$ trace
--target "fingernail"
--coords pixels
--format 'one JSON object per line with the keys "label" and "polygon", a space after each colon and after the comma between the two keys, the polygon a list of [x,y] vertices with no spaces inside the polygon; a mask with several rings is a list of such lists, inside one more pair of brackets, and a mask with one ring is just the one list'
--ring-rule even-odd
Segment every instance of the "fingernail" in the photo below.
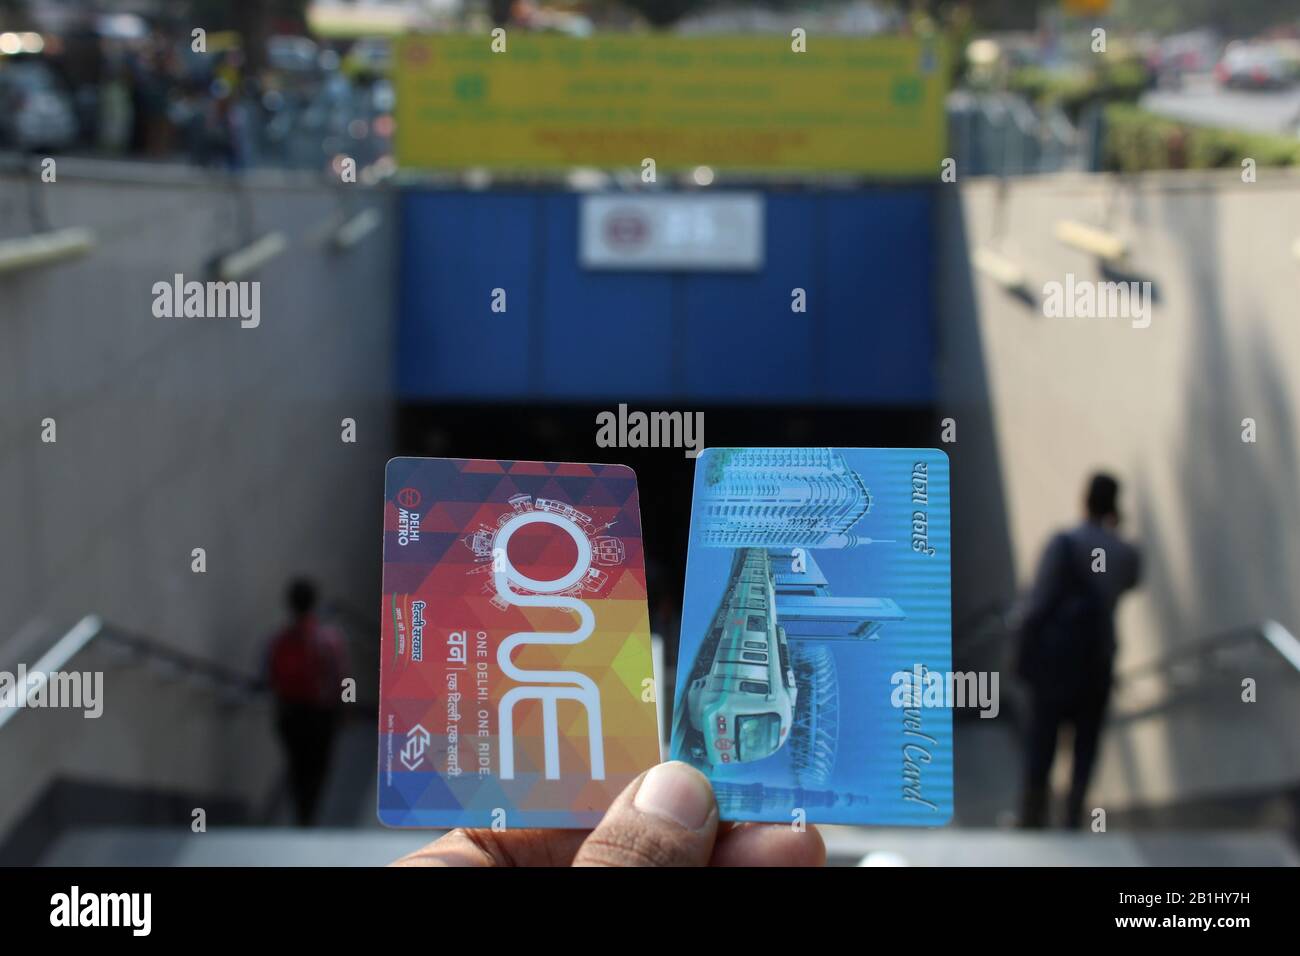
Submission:
{"label": "fingernail", "polygon": [[707,779],[698,771],[681,762],[674,761],[655,766],[646,776],[636,794],[633,805],[640,811],[662,818],[668,819],[689,830],[699,830],[708,819],[714,806],[713,794]]}

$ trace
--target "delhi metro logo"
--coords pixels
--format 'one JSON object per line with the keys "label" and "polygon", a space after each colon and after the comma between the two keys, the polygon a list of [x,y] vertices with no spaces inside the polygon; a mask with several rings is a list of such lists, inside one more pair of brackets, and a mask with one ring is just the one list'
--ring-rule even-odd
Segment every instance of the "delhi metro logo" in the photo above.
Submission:
{"label": "delhi metro logo", "polygon": [[612,246],[626,248],[643,246],[648,239],[650,230],[649,224],[644,215],[637,210],[629,208],[613,211],[607,216],[603,224],[606,241]]}
{"label": "delhi metro logo", "polygon": [[[568,609],[577,617],[577,629],[569,632],[516,632],[503,640],[497,650],[497,662],[503,673],[519,684],[502,697],[498,709],[500,744],[500,779],[515,778],[514,709],[521,701],[532,700],[542,703],[545,779],[552,780],[560,778],[557,703],[562,700],[579,702],[586,712],[592,780],[602,780],[605,776],[603,740],[599,689],[588,675],[572,671],[522,670],[510,658],[516,648],[532,644],[555,645],[578,645],[595,631],[595,617],[590,605],[577,597],[559,593],[575,588],[587,575],[593,560],[592,542],[585,529],[567,514],[544,510],[529,510],[517,512],[498,528],[494,542],[493,583],[498,600],[510,606]],[[551,580],[537,580],[520,573],[510,561],[508,547],[511,536],[524,527],[537,523],[553,525],[569,535],[578,549],[573,567],[562,576]]]}

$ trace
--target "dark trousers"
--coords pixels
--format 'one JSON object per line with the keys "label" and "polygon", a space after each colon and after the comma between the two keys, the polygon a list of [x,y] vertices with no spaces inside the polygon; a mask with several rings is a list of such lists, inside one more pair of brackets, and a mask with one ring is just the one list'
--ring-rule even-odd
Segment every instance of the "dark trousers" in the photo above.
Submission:
{"label": "dark trousers", "polygon": [[278,727],[288,762],[290,786],[298,825],[309,826],[314,822],[317,807],[328,771],[336,724],[336,713],[334,709],[306,704],[282,702],[279,706]]}
{"label": "dark trousers", "polygon": [[1048,825],[1051,769],[1055,758],[1059,730],[1064,726],[1072,726],[1074,730],[1072,780],[1066,804],[1065,826],[1078,829],[1084,822],[1084,801],[1094,766],[1111,686],[1111,678],[1109,672],[1089,679],[1071,692],[1063,694],[1060,684],[1036,686],[1032,688],[1031,719],[1026,738],[1024,799],[1020,826],[1039,829]]}

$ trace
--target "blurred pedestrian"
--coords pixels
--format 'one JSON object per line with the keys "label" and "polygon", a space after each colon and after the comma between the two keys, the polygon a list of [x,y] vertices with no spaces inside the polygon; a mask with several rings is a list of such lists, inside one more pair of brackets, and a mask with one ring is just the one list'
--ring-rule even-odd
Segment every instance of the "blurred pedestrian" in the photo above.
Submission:
{"label": "blurred pedestrian", "polygon": [[179,131],[180,139],[186,157],[191,164],[202,166],[209,162],[209,151],[206,124],[206,107],[201,89],[191,80],[181,85],[169,105],[169,118],[175,129]]}
{"label": "blurred pedestrian", "polygon": [[125,152],[129,144],[134,124],[132,92],[130,86],[131,80],[128,69],[121,65],[115,65],[110,68],[107,78],[101,87],[98,99],[98,115],[97,119],[98,147],[107,154],[118,155]]}
{"label": "blurred pedestrian", "polygon": [[251,158],[251,133],[249,128],[251,120],[244,99],[246,85],[244,80],[242,55],[235,51],[229,51],[220,60],[209,88],[210,99],[207,128],[210,156],[231,172],[241,172],[249,166]]}
{"label": "blurred pedestrian", "polygon": [[328,769],[342,701],[341,682],[347,668],[346,651],[340,634],[317,618],[316,609],[318,598],[315,586],[306,579],[292,580],[286,594],[292,621],[273,638],[269,655],[270,685],[276,701],[278,730],[289,766],[289,777],[298,824],[306,827],[313,823]]}
{"label": "blurred pedestrian", "polygon": [[1119,482],[1106,473],[1092,475],[1085,494],[1083,522],[1071,530],[1056,533],[1046,547],[1021,621],[1018,670],[1030,690],[1031,713],[1026,742],[1025,773],[1021,826],[1034,828],[1048,825],[1050,776],[1060,727],[1074,728],[1072,778],[1065,813],[1066,827],[1076,828],[1083,822],[1083,805],[1096,756],[1111,686],[1116,642],[1114,612],[1120,596],[1138,583],[1140,559],[1136,548],[1119,537]]}

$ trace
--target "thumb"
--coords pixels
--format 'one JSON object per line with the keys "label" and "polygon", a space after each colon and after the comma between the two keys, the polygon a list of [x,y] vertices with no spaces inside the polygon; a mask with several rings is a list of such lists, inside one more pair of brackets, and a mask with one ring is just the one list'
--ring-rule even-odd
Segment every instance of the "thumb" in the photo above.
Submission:
{"label": "thumb", "polygon": [[573,866],[635,867],[706,866],[711,856],[718,828],[719,813],[709,781],[702,773],[686,764],[675,761],[656,766],[633,782],[615,801],[601,822],[578,849]]}

